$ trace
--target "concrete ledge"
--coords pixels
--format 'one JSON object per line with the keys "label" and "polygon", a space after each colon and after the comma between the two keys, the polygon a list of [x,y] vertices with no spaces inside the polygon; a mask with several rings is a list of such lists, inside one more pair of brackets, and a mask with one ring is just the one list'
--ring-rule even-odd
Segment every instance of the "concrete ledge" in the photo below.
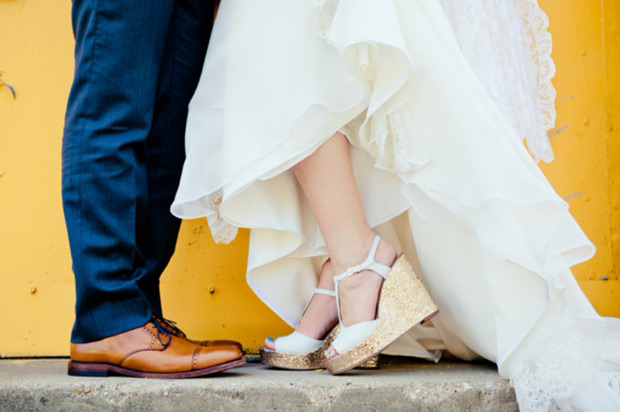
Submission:
{"label": "concrete ledge", "polygon": [[118,377],[102,378],[79,378],[66,375],[67,360],[0,360],[0,411],[64,411],[172,411],[374,411],[518,411],[514,393],[507,382],[497,374],[495,365],[488,363],[445,363],[433,364],[401,358],[383,357],[380,370],[357,370],[345,376],[332,376],[326,371],[293,372],[270,369],[257,362],[212,377],[187,380],[149,380]]}

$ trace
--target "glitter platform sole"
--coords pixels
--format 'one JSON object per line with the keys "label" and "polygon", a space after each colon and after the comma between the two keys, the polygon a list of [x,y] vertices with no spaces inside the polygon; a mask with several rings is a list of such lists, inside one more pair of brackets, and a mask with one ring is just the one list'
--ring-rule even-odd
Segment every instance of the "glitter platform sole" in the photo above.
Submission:
{"label": "glitter platform sole", "polygon": [[323,368],[325,360],[325,351],[339,332],[339,325],[336,325],[329,333],[321,346],[311,353],[301,354],[283,353],[264,347],[259,349],[262,362],[267,365],[281,369],[298,370],[310,370]]}
{"label": "glitter platform sole", "polygon": [[333,374],[340,374],[350,370],[372,358],[413,327],[430,319],[439,312],[435,304],[422,283],[405,257],[401,255],[393,265],[381,289],[378,314],[379,323],[376,330],[370,337],[348,350],[325,362],[325,367]]}
{"label": "glitter platform sole", "polygon": [[[330,332],[321,346],[313,352],[308,354],[296,354],[280,353],[265,347],[259,349],[262,362],[267,365],[277,368],[291,370],[314,370],[324,368],[325,359],[325,351],[339,332],[339,325],[336,325]],[[357,367],[361,369],[379,369],[379,355],[376,355]]]}

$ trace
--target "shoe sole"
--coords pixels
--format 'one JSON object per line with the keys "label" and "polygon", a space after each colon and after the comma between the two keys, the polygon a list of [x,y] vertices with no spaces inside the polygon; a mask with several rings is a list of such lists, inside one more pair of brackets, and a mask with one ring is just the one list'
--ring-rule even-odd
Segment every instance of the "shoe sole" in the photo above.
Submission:
{"label": "shoe sole", "polygon": [[144,378],[173,379],[190,378],[208,375],[220,372],[239,366],[243,365],[247,362],[243,358],[232,361],[207,368],[186,372],[171,372],[167,373],[153,372],[143,372],[104,363],[87,363],[83,362],[69,361],[68,368],[68,374],[72,376],[91,377],[107,377],[111,375],[119,375],[131,377]]}
{"label": "shoe sole", "polygon": [[312,370],[324,368],[324,363],[326,359],[325,355],[325,351],[330,345],[337,335],[340,329],[339,325],[336,325],[329,333],[322,345],[313,352],[305,354],[299,354],[281,353],[263,346],[259,350],[262,362],[269,366],[281,369],[292,370]]}
{"label": "shoe sole", "polygon": [[362,364],[372,358],[416,325],[426,322],[439,313],[438,309],[424,286],[415,273],[412,267],[402,254],[394,264],[381,289],[379,304],[379,323],[376,331],[367,339],[349,350],[326,361],[324,366],[333,374],[340,374],[348,371]]}
{"label": "shoe sole", "polygon": [[[337,335],[340,329],[339,325],[336,325],[330,332],[322,345],[316,350],[310,354],[293,354],[281,353],[263,346],[259,349],[261,360],[264,364],[275,368],[289,370],[315,370],[325,368],[325,351],[331,344]],[[379,369],[379,355],[376,355],[356,367],[362,369]]]}

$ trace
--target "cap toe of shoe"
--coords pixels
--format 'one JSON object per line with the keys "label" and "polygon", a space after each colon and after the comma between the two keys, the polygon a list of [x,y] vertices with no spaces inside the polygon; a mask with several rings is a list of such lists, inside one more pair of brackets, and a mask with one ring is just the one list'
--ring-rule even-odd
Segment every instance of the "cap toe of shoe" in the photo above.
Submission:
{"label": "cap toe of shoe", "polygon": [[194,369],[205,369],[228,363],[242,358],[243,354],[241,350],[233,347],[209,347],[199,346],[194,353]]}

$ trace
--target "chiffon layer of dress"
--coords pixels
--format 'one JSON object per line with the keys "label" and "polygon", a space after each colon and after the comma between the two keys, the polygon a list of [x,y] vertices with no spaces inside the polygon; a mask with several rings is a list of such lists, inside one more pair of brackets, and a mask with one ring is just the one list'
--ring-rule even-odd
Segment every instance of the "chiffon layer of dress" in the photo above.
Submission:
{"label": "chiffon layer of dress", "polygon": [[256,294],[287,323],[294,327],[317,282],[317,270],[326,258],[326,248],[309,205],[289,168],[309,155],[337,131],[345,133],[351,144],[351,157],[367,219],[376,232],[405,253],[414,263],[441,311],[431,327],[416,327],[385,352],[437,360],[444,349],[467,360],[480,356],[497,363],[502,376],[511,379],[522,411],[547,410],[553,407],[595,411],[620,410],[620,320],[599,317],[577,285],[569,267],[592,257],[594,248],[569,213],[567,204],[559,198],[466,61],[441,4],[430,0],[333,0],[318,14],[304,1],[276,0],[222,2],[200,84],[190,106],[186,144],[187,158],[172,212],[182,218],[207,217],[216,242],[232,241],[238,227],[251,228],[247,281]]}

